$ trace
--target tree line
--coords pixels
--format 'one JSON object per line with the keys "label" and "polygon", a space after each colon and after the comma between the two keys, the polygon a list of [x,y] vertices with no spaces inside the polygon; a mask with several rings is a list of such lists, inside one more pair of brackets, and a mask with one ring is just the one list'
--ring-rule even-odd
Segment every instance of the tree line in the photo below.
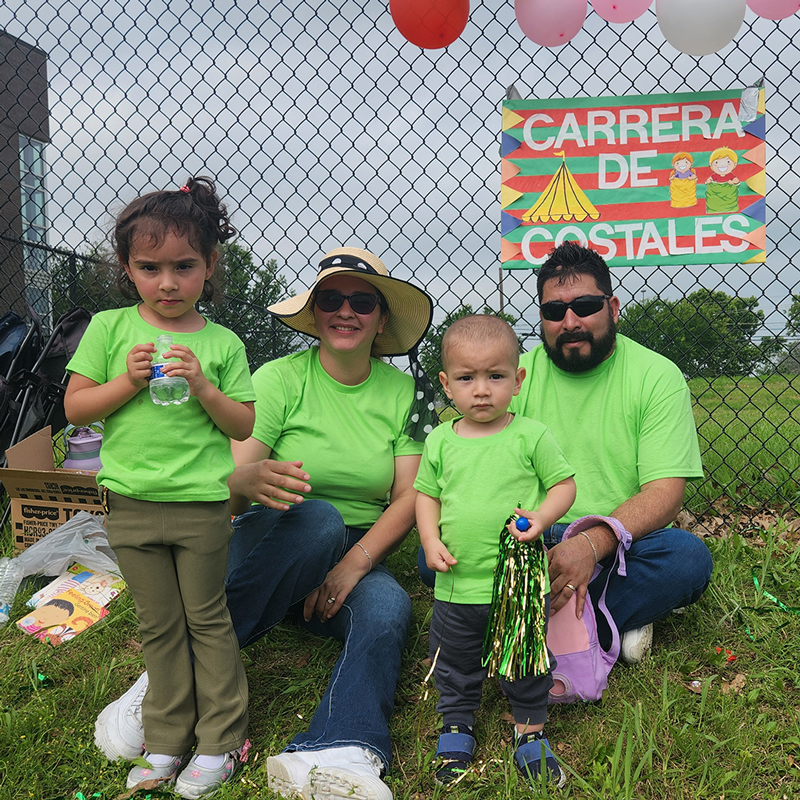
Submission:
{"label": "tree line", "polygon": [[[687,378],[754,375],[769,371],[800,375],[800,342],[789,340],[800,336],[800,294],[793,295],[782,335],[756,337],[766,318],[755,297],[736,297],[719,290],[701,288],[682,298],[674,300],[652,297],[632,301],[622,309],[617,331],[666,356],[676,363]],[[202,314],[234,331],[245,344],[252,367],[302,348],[304,340],[270,316],[266,307],[293,294],[275,258],[257,262],[252,252],[244,245],[235,242],[222,245],[214,278],[218,290],[216,299],[199,305]],[[116,287],[116,260],[108,246],[95,244],[76,257],[57,256],[51,260],[52,300],[54,320],[74,305],[82,305],[92,312],[130,305]],[[463,304],[430,329],[419,349],[422,366],[438,390],[441,366],[439,353],[443,332],[455,321],[476,311],[471,304]],[[514,326],[518,318],[484,306],[482,312],[499,316]]]}
{"label": "tree line", "polygon": [[[701,288],[680,299],[672,300],[655,297],[634,300],[622,309],[618,325],[618,332],[667,357],[675,363],[687,378],[754,375],[769,372],[800,375],[800,342],[791,343],[787,337],[800,336],[800,295],[793,295],[783,335],[756,337],[765,322],[765,314],[758,307],[758,297],[734,297],[722,291]],[[420,360],[434,386],[441,392],[438,374],[441,369],[439,353],[443,332],[457,319],[474,312],[472,305],[462,305],[458,310],[448,313],[442,322],[432,327],[420,348]],[[519,320],[511,314],[494,312],[487,305],[482,312],[502,317],[513,326]]]}

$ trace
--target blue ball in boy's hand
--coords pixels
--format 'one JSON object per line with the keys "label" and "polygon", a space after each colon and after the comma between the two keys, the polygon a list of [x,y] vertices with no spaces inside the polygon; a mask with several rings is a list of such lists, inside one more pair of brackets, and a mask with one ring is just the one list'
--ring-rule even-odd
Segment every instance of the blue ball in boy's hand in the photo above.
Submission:
{"label": "blue ball in boy's hand", "polygon": [[530,527],[530,522],[527,518],[523,517],[519,517],[515,522],[516,526],[519,531],[527,531]]}

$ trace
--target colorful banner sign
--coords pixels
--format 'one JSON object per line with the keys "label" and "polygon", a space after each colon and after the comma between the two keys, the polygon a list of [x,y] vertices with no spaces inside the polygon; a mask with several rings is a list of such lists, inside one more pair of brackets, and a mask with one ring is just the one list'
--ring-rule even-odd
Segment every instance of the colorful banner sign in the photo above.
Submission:
{"label": "colorful banner sign", "polygon": [[504,101],[501,174],[501,262],[505,269],[532,269],[543,262],[553,246],[567,239],[577,240],[597,250],[611,266],[661,266],[695,264],[765,262],[766,252],[765,199],[765,105],[764,88],[739,90],[621,97]]}

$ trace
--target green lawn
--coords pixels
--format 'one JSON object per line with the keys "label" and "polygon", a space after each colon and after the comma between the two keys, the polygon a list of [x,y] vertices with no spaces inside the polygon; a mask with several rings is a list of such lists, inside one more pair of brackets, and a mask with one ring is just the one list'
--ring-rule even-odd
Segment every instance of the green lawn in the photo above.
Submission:
{"label": "green lawn", "polygon": [[[800,797],[800,564],[800,548],[790,504],[797,495],[798,392],[800,381],[771,378],[764,384],[754,379],[691,382],[708,479],[692,488],[689,505],[699,514],[714,503],[714,514],[728,510],[716,537],[705,538],[716,562],[712,584],[700,603],[657,624],[652,657],[639,666],[615,666],[603,703],[554,708],[546,730],[570,776],[566,788],[545,793],[557,798],[649,800],[783,800]],[[110,617],[56,650],[19,632],[13,624],[0,629],[0,800],[65,800],[97,798],[112,800],[125,796],[126,765],[107,763],[92,745],[94,720],[101,708],[130,686],[143,668],[131,598],[127,593],[112,605]],[[428,627],[432,598],[415,573],[417,537],[413,533],[389,563],[414,601],[414,620],[393,716],[394,766],[388,780],[398,800],[437,798],[521,800],[532,796],[510,764],[511,725],[504,718],[509,708],[495,681],[488,681],[476,727],[479,743],[475,767],[458,786],[445,790],[435,787],[430,762],[438,734],[435,687],[425,683]],[[317,640],[287,623],[243,653],[251,688],[251,735],[255,754],[236,782],[217,796],[239,800],[273,797],[266,787],[265,756],[280,750],[311,717],[339,651],[337,643]],[[746,506],[784,508],[784,516],[762,514],[756,527]],[[8,528],[0,541],[0,553],[11,551]],[[19,595],[12,619],[21,618],[23,594]],[[790,609],[781,611],[770,595]],[[172,796],[151,791],[151,798]]]}
{"label": "green lawn", "polygon": [[[800,675],[797,670],[800,618],[794,614],[771,610],[776,606],[757,591],[750,573],[754,565],[762,587],[790,606],[800,605],[799,551],[795,533],[784,524],[752,539],[733,534],[724,539],[707,539],[717,564],[711,588],[699,604],[656,625],[653,656],[640,666],[616,666],[603,704],[554,708],[548,726],[549,737],[571,776],[565,789],[546,795],[561,798],[726,798],[800,798]],[[110,800],[124,794],[125,765],[107,763],[92,745],[93,720],[104,704],[126,690],[142,668],[131,598],[125,595],[113,604],[111,617],[56,650],[7,626],[0,634],[0,798],[50,800],[95,796]],[[435,688],[424,683],[431,595],[418,580],[415,567],[416,542],[413,534],[390,563],[414,601],[414,621],[400,684],[393,723],[394,767],[389,780],[396,798],[523,798],[532,796],[509,765],[510,724],[502,718],[510,710],[495,681],[488,681],[476,728],[480,744],[475,768],[460,785],[447,791],[435,787],[429,762],[438,736]],[[251,689],[251,736],[256,757],[220,798],[267,798],[265,760],[305,725],[320,698],[338,651],[338,644],[315,639],[286,622],[267,639],[243,651]],[[18,598],[15,619],[23,613]],[[737,657],[727,662],[725,648]]]}
{"label": "green lawn", "polygon": [[743,378],[695,379],[690,382],[706,480],[690,485],[687,495],[687,506],[695,512],[705,512],[712,503],[719,508],[745,507],[789,509],[796,505],[800,491],[798,480],[800,464],[800,375],[789,378],[774,376],[767,378]]}

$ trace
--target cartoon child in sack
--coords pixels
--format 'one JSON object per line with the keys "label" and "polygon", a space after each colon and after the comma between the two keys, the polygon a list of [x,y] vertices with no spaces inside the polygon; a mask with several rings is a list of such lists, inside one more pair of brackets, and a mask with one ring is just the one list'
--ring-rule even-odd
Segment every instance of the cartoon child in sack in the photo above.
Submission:
{"label": "cartoon child in sack", "polygon": [[731,149],[724,146],[713,151],[708,162],[713,173],[707,182],[706,191],[706,214],[738,213],[738,188],[740,181],[733,173],[738,161],[738,155]]}
{"label": "cartoon child in sack", "polygon": [[697,184],[697,175],[693,167],[693,156],[687,152],[682,151],[675,154],[672,160],[673,168],[670,173],[669,179],[670,183],[670,204],[672,208],[685,208],[695,206],[697,202],[696,188]]}

